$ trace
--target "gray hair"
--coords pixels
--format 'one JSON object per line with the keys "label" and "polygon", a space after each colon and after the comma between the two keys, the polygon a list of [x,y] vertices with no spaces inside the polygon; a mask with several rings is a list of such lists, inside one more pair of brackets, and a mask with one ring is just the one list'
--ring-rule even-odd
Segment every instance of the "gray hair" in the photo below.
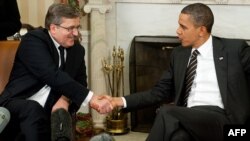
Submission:
{"label": "gray hair", "polygon": [[208,33],[211,33],[213,24],[214,22],[214,18],[213,14],[211,10],[207,5],[200,3],[193,3],[195,4],[191,4],[187,6],[182,9],[181,13],[185,14],[189,14],[191,17],[195,26],[205,26],[207,30]]}
{"label": "gray hair", "polygon": [[48,29],[49,29],[50,25],[53,24],[59,24],[57,25],[61,24],[62,17],[63,18],[68,18],[72,19],[75,18],[80,17],[80,15],[79,11],[78,11],[74,8],[69,5],[60,3],[54,3],[56,4],[52,4],[49,8],[46,15],[45,20],[45,28]]}

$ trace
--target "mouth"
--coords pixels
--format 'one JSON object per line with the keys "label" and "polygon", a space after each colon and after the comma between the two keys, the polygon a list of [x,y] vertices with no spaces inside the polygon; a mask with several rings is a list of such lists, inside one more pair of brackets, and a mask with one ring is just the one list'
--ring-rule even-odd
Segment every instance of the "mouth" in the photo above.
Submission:
{"label": "mouth", "polygon": [[178,38],[181,43],[183,39],[179,37]]}
{"label": "mouth", "polygon": [[78,36],[71,36],[67,38],[70,40],[73,41],[80,39],[79,38]]}
{"label": "mouth", "polygon": [[74,40],[74,36],[69,36],[68,39],[70,39]]}

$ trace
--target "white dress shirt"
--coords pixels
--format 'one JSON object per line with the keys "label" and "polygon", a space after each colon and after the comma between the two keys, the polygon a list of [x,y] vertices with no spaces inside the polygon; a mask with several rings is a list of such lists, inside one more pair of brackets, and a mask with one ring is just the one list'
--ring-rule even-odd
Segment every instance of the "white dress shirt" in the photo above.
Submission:
{"label": "white dress shirt", "polygon": [[[32,96],[26,99],[31,100],[37,101],[43,108],[45,104],[49,95],[51,88],[50,86],[46,85],[42,88],[39,91]],[[87,96],[81,106],[86,106],[91,99],[93,95],[93,92],[91,91],[90,90]],[[60,55],[59,51],[60,52],[58,47],[61,45],[55,41],[51,35],[49,31],[49,34],[58,52],[59,56],[59,63],[58,68],[61,64],[61,60]],[[66,59],[67,53],[65,50],[64,57],[66,61]]]}
{"label": "white dress shirt", "polygon": [[[212,36],[210,36],[208,40],[201,46],[197,49],[200,53],[197,57],[197,64],[196,75],[194,79],[193,83],[188,99],[187,103],[187,107],[190,107],[202,105],[210,105],[219,106],[220,108],[224,108],[218,84],[217,76],[216,74],[214,61],[213,52],[212,40]],[[194,50],[196,49],[192,49],[192,51]]]}

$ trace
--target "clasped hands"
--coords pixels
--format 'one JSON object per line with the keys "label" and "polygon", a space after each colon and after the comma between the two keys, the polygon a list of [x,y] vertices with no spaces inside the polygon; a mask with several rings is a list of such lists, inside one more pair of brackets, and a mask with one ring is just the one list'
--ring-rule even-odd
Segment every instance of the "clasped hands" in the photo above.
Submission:
{"label": "clasped hands", "polygon": [[114,108],[123,106],[123,102],[121,97],[113,97],[106,95],[93,95],[92,99],[90,101],[90,107],[94,109],[101,114],[106,114],[111,112]]}
{"label": "clasped hands", "polygon": [[[122,97],[113,97],[106,95],[93,95],[90,101],[90,107],[94,109],[101,114],[105,114],[109,113],[116,107],[123,106],[123,102],[121,98]],[[68,110],[69,105],[68,98],[64,97],[66,96],[61,96],[59,99],[52,108],[52,112],[60,108],[62,108],[66,110]]]}

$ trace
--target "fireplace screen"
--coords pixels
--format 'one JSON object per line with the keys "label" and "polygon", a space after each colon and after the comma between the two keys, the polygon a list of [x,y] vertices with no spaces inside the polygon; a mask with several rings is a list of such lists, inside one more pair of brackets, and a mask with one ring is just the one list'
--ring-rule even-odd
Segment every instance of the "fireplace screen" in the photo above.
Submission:
{"label": "fireplace screen", "polygon": [[[131,94],[135,94],[134,93],[148,90],[152,88],[160,78],[163,72],[167,69],[169,62],[170,54],[173,48],[181,44],[177,37],[161,36],[135,36],[131,44],[129,62],[130,92]],[[149,132],[150,129],[154,121],[156,109],[160,106],[160,104],[155,106],[138,110],[131,112],[131,130],[139,132]]]}

